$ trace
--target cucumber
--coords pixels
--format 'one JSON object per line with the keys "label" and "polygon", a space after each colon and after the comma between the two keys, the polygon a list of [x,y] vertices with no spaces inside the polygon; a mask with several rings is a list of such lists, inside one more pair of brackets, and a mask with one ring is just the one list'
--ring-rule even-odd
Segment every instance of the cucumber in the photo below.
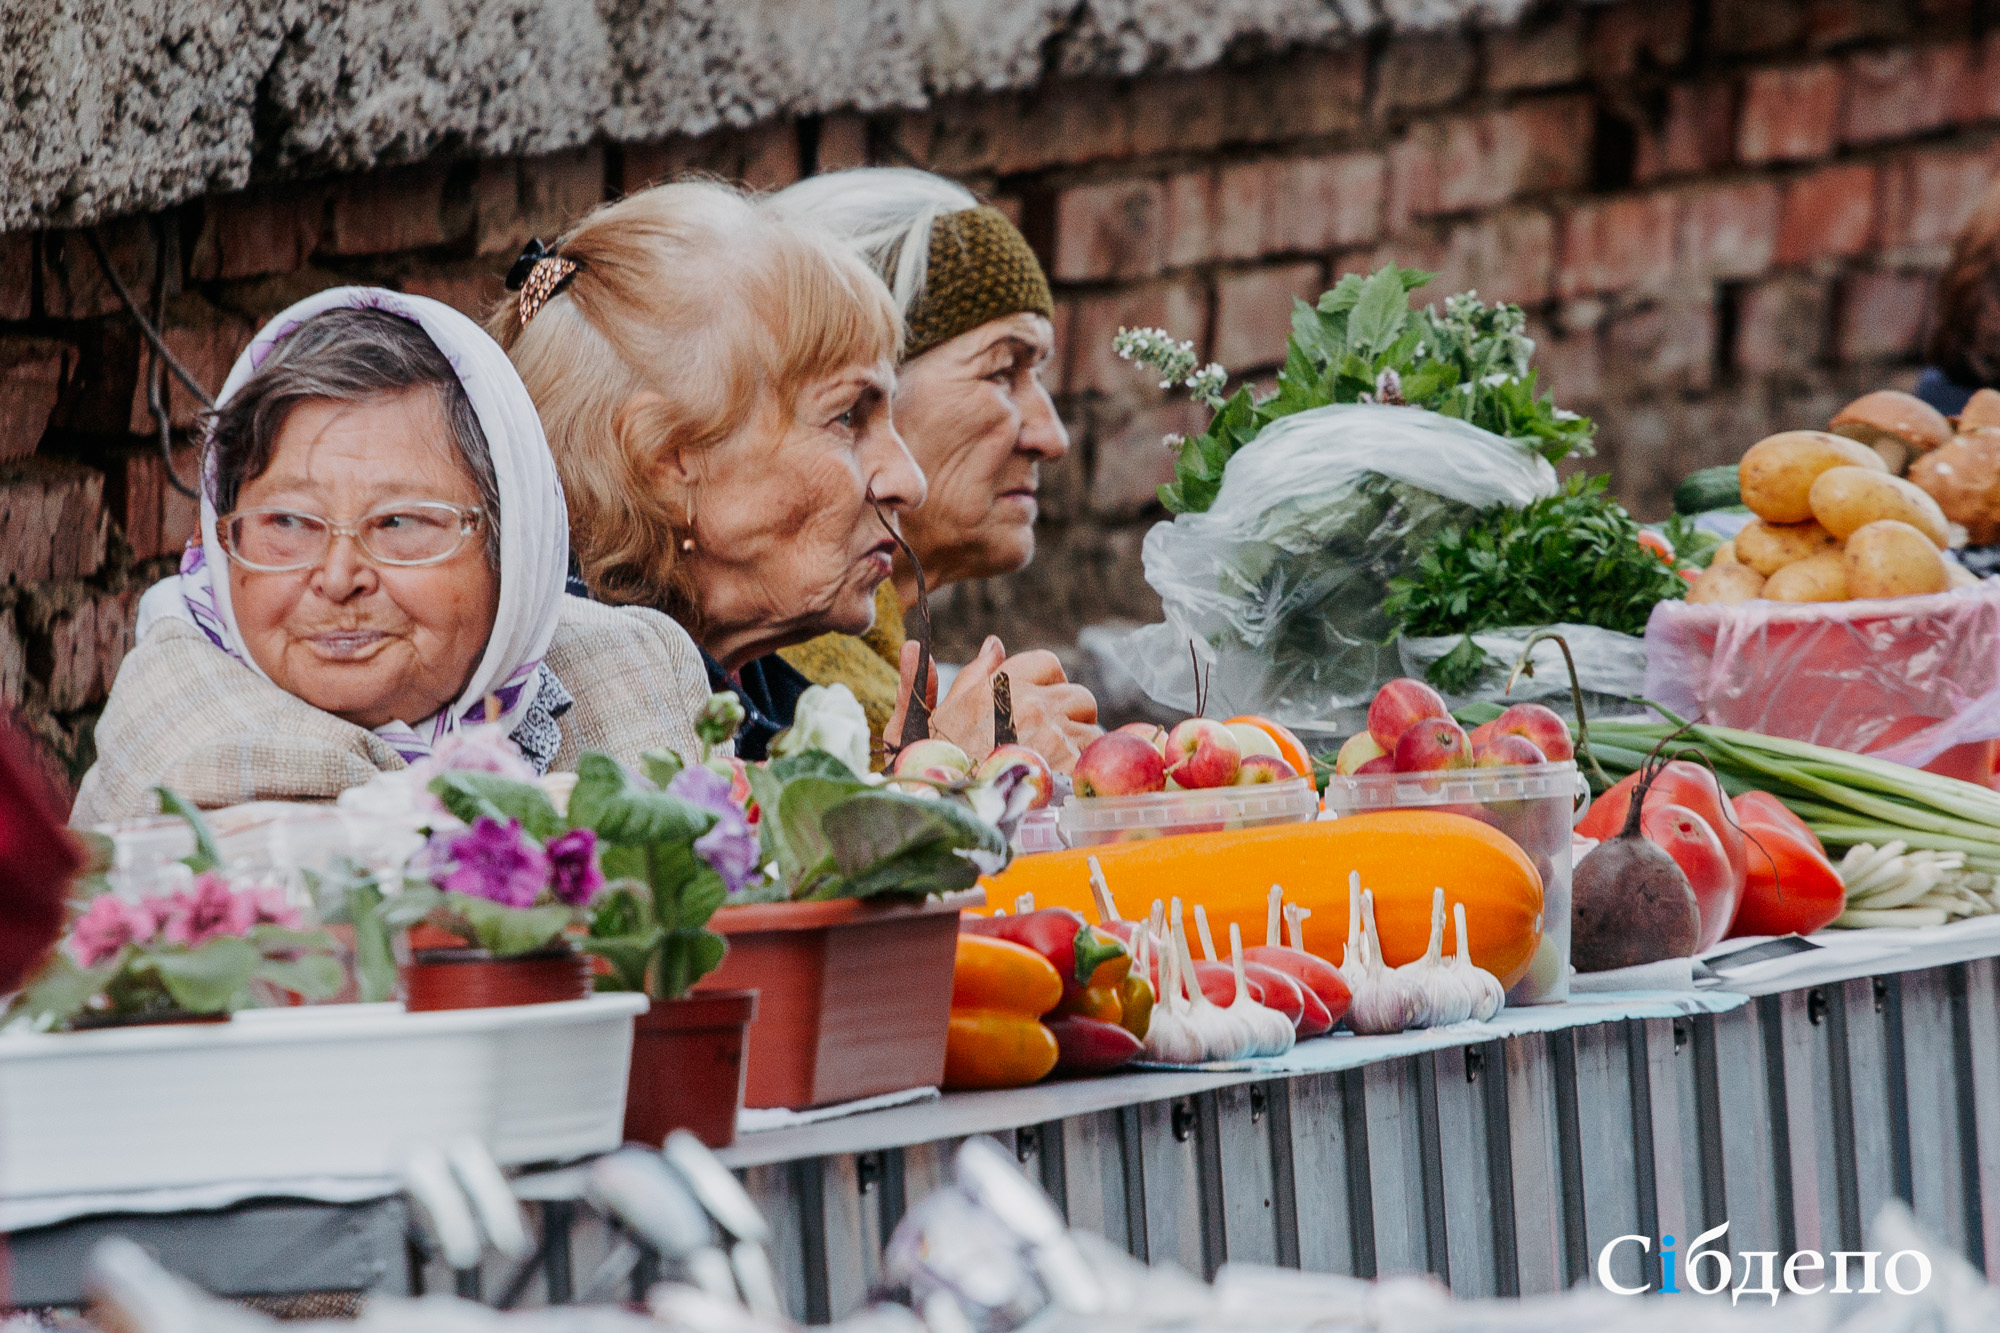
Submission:
{"label": "cucumber", "polygon": [[1676,512],[1682,514],[1696,514],[1741,505],[1741,499],[1738,464],[1703,469],[1689,475],[1680,482],[1673,495],[1673,505]]}

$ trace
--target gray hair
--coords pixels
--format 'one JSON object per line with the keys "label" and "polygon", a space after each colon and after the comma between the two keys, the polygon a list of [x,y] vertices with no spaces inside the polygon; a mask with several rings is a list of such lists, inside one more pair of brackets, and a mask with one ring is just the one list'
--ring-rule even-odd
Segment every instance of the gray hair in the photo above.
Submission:
{"label": "gray hair", "polygon": [[788,219],[814,224],[833,233],[859,253],[882,278],[905,319],[909,319],[924,289],[932,228],[939,216],[979,207],[979,199],[963,186],[935,174],[910,168],[858,168],[808,177],[770,196],[769,205]]}
{"label": "gray hair", "polygon": [[484,520],[486,555],[493,568],[499,569],[501,518],[498,481],[483,428],[450,361],[418,324],[385,310],[341,307],[308,319],[273,345],[262,365],[208,418],[208,445],[215,467],[217,515],[232,511],[243,488],[269,468],[280,431],[294,409],[308,400],[355,402],[421,387],[435,389],[459,458],[475,484]]}

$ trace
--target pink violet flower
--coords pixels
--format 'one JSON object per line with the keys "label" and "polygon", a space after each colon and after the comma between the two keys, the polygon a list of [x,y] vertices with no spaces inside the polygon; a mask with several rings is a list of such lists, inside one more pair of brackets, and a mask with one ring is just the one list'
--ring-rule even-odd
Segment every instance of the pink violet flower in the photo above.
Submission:
{"label": "pink violet flower", "polygon": [[483,815],[467,830],[434,835],[429,848],[433,882],[442,889],[482,898],[510,907],[532,907],[550,878],[549,858],[538,843],[525,836],[518,821],[500,822]]}
{"label": "pink violet flower", "polygon": [[72,957],[83,968],[92,968],[117,956],[127,944],[143,943],[154,935],[155,916],[145,905],[128,901],[109,891],[97,897],[74,924],[67,944]]}
{"label": "pink violet flower", "polygon": [[275,886],[262,886],[247,891],[254,908],[254,925],[271,924],[295,931],[304,929],[304,918],[300,910],[288,903],[283,890]]}
{"label": "pink violet flower", "polygon": [[741,806],[731,799],[732,780],[699,765],[682,769],[669,783],[667,792],[717,816],[715,825],[693,842],[693,850],[721,876],[730,895],[740,893],[758,876],[761,847],[757,832],[751,827]]}
{"label": "pink violet flower", "polygon": [[161,932],[168,941],[195,949],[217,937],[245,935],[257,919],[257,905],[250,895],[235,893],[222,875],[210,870],[197,877],[191,890],[175,892],[169,899],[161,923]]}
{"label": "pink violet flower", "polygon": [[589,829],[574,829],[549,841],[546,850],[550,865],[551,887],[556,898],[564,904],[579,907],[587,905],[606,882],[597,862],[595,832]]}

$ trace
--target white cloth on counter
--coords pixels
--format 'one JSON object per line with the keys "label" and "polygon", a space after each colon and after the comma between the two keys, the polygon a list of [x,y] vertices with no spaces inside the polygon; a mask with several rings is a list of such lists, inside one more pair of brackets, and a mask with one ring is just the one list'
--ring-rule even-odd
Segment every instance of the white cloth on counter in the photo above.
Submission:
{"label": "white cloth on counter", "polygon": [[940,1093],[937,1087],[924,1086],[866,1097],[846,1102],[796,1110],[784,1108],[740,1108],[737,1117],[737,1133],[741,1135],[793,1128],[868,1112],[939,1099]]}
{"label": "white cloth on counter", "polygon": [[1572,972],[1569,983],[1570,994],[1600,994],[1639,991],[1695,991],[1702,988],[1695,979],[1696,960],[1692,958],[1674,958],[1634,966],[1597,972]]}

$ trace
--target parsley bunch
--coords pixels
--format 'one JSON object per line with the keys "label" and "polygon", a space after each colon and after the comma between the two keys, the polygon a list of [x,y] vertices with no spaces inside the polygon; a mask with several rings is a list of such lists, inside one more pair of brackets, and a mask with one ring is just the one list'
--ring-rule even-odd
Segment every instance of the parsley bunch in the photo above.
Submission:
{"label": "parsley bunch", "polygon": [[[1436,275],[1389,264],[1368,277],[1349,274],[1314,305],[1295,300],[1286,360],[1275,395],[1259,401],[1244,387],[1219,405],[1204,432],[1181,442],[1174,481],[1160,488],[1160,500],[1171,513],[1204,512],[1214,503],[1228,460],[1274,420],[1305,410],[1339,403],[1386,403],[1421,407],[1470,422],[1555,462],[1592,453],[1593,423],[1536,395],[1536,378],[1528,363],[1535,345],[1524,333],[1525,317],[1517,306],[1481,303],[1472,293],[1449,297],[1441,315],[1432,307],[1412,311],[1407,298]],[[1191,383],[1192,349],[1172,366],[1155,363],[1154,350],[1174,346],[1170,338],[1120,330],[1119,354],[1159,370],[1164,381]],[[1201,399],[1215,406],[1212,383],[1204,381]]]}
{"label": "parsley bunch", "polygon": [[1468,636],[1487,629],[1567,623],[1588,624],[1628,634],[1642,633],[1654,604],[1684,595],[1687,585],[1675,569],[1638,542],[1638,522],[1607,493],[1607,478],[1576,476],[1556,494],[1517,510],[1503,505],[1479,511],[1468,524],[1443,531],[1405,574],[1391,580],[1384,610],[1400,634],[1415,636],[1463,634],[1467,639],[1430,669],[1431,681],[1448,692],[1461,692],[1476,678],[1487,657]]}

